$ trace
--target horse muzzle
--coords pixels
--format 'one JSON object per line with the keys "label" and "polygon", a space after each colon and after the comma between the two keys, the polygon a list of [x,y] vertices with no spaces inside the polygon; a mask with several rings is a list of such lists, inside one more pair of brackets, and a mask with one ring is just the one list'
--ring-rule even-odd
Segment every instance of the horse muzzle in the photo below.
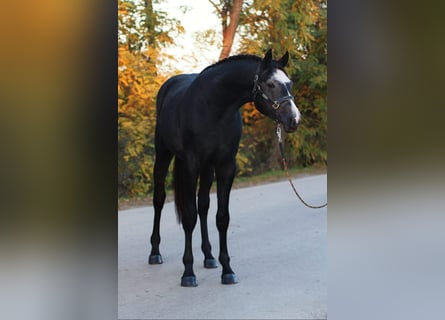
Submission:
{"label": "horse muzzle", "polygon": [[285,131],[289,133],[292,132],[296,131],[300,123],[300,118],[298,117],[289,117],[286,121],[282,121],[282,124]]}
{"label": "horse muzzle", "polygon": [[293,100],[288,100],[283,107],[281,114],[279,116],[281,124],[282,122],[283,127],[286,132],[292,132],[296,131],[301,121],[301,114]]}

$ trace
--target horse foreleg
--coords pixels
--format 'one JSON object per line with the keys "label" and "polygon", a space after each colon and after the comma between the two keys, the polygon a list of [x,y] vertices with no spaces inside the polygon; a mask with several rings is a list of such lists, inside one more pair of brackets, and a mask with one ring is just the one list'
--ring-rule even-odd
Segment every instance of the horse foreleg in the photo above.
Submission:
{"label": "horse foreleg", "polygon": [[160,238],[160,224],[161,212],[163,208],[166,196],[165,191],[165,180],[168,169],[170,163],[172,158],[172,154],[167,151],[161,151],[161,147],[157,147],[156,158],[154,168],[154,193],[153,197],[154,215],[153,229],[151,237],[151,244],[152,248],[148,260],[149,264],[162,264],[162,257],[159,250]]}
{"label": "horse foreleg", "polygon": [[213,167],[207,167],[201,169],[200,178],[200,183],[198,195],[198,211],[200,222],[202,243],[201,248],[204,255],[204,268],[216,268],[217,264],[215,259],[211,253],[211,246],[208,235],[207,218],[210,201],[209,193],[213,181],[214,175],[214,171]]}
{"label": "horse foreleg", "polygon": [[229,214],[229,200],[230,192],[235,174],[236,168],[235,159],[229,163],[216,168],[217,188],[218,208],[216,218],[216,222],[219,233],[220,249],[219,260],[223,268],[222,272],[221,281],[224,284],[233,284],[238,282],[235,274],[231,268],[230,263],[230,259],[227,247],[227,231],[230,219]]}

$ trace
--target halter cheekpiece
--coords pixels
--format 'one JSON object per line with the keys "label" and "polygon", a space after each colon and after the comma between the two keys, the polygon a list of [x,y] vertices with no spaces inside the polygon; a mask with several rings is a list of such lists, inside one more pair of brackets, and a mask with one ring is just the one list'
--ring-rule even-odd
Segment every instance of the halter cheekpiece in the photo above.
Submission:
{"label": "halter cheekpiece", "polygon": [[261,89],[261,87],[258,82],[259,78],[258,72],[254,78],[254,86],[252,91],[254,100],[257,94],[259,94],[265,100],[271,104],[272,108],[276,110],[280,107],[282,103],[288,100],[292,100],[295,98],[291,95],[288,95],[284,96],[277,100],[273,100],[267,96],[265,92]]}

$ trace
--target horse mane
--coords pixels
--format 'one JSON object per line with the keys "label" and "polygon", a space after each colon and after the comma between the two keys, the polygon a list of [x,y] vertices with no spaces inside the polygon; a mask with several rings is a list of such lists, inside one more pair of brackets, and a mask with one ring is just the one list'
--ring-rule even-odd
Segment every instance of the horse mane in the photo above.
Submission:
{"label": "horse mane", "polygon": [[254,60],[261,61],[261,58],[255,55],[247,54],[240,54],[238,55],[230,56],[211,65],[202,70],[201,72],[203,72],[211,68],[227,63],[232,61],[245,60]]}

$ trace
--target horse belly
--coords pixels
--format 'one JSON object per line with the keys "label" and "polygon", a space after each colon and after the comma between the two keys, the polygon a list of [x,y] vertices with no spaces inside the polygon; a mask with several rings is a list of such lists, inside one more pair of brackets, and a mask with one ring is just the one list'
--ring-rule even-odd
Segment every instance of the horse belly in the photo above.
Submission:
{"label": "horse belly", "polygon": [[208,158],[211,162],[215,164],[222,163],[233,160],[236,156],[238,150],[241,134],[241,130],[236,127],[225,126],[224,128],[219,130],[217,129],[205,135],[205,137],[201,140],[199,144],[200,148],[199,152],[204,158]]}

